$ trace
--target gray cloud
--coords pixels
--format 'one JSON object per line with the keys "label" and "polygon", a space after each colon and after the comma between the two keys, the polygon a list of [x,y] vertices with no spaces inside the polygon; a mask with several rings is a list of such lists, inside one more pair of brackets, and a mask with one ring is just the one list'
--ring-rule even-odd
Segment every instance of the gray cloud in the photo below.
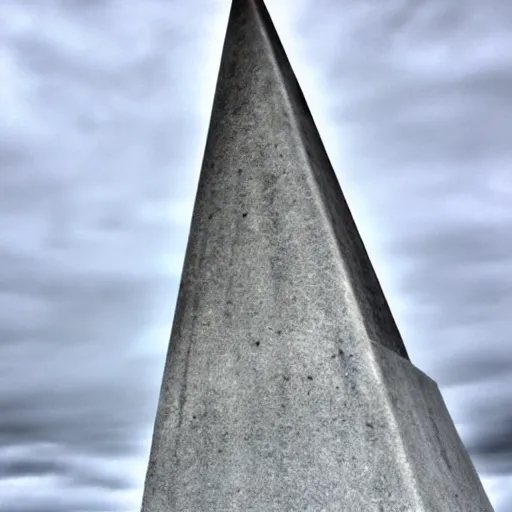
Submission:
{"label": "gray cloud", "polygon": [[[9,512],[127,511],[139,508],[151,430],[193,198],[204,144],[229,2],[200,0],[186,2],[101,0],[95,1],[4,1],[0,7],[0,294],[0,501]],[[321,0],[284,3],[266,0],[310,104],[413,361],[441,384],[447,403],[499,512],[512,508],[511,394],[512,358],[508,349],[512,282],[511,210],[512,184],[509,176],[511,119],[510,8],[503,2],[403,2],[344,2]]]}
{"label": "gray cloud", "polygon": [[178,11],[169,12],[163,2],[134,3],[129,13],[117,2],[77,3],[2,2],[0,71],[1,79],[0,206],[0,332],[1,336],[0,409],[0,495],[3,510],[52,511],[132,510],[138,507],[143,476],[139,459],[146,457],[162,368],[162,352],[170,327],[182,254],[186,240],[186,227],[171,206],[194,186],[194,173],[186,172],[196,160],[193,136],[198,112],[190,113],[198,87],[190,86],[183,55],[197,53],[183,33]]}

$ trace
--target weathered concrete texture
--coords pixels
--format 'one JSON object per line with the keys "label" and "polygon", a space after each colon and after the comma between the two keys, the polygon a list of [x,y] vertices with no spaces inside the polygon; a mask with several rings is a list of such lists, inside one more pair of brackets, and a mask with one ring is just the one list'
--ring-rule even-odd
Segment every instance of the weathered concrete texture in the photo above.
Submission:
{"label": "weathered concrete texture", "polygon": [[223,55],[160,398],[142,508],[144,512],[315,511],[371,511],[486,512],[492,509],[472,464],[458,436],[435,383],[411,364],[304,100],[262,1],[234,0]]}

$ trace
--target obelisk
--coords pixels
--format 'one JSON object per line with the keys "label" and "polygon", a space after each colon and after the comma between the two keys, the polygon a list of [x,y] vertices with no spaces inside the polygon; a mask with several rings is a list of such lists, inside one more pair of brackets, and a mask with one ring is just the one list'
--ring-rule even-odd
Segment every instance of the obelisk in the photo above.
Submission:
{"label": "obelisk", "polygon": [[458,435],[435,382],[412,365],[357,230],[302,93],[262,0],[234,0],[230,14],[162,385],[142,506],[143,512],[286,512],[291,511],[328,512],[486,512],[493,511],[474,467]]}

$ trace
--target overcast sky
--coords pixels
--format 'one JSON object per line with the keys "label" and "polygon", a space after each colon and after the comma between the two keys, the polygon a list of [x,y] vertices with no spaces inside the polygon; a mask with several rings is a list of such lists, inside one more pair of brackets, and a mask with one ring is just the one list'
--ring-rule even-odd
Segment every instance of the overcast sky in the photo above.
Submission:
{"label": "overcast sky", "polygon": [[[157,400],[229,8],[230,0],[0,0],[0,510],[7,512],[133,512],[139,509]],[[306,96],[413,362],[438,382],[497,512],[512,512],[512,220],[512,4],[501,0],[300,0],[267,0],[267,4]]]}

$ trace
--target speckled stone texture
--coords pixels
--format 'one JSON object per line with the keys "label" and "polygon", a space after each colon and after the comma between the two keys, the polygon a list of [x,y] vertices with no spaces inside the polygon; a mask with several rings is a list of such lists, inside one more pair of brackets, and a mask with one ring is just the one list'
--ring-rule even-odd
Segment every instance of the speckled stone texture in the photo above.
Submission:
{"label": "speckled stone texture", "polygon": [[459,438],[435,382],[411,364],[304,99],[267,12],[261,0],[234,0],[227,33],[162,386],[142,506],[143,512],[318,511],[354,512],[369,511],[487,512],[492,510],[475,470]]}

